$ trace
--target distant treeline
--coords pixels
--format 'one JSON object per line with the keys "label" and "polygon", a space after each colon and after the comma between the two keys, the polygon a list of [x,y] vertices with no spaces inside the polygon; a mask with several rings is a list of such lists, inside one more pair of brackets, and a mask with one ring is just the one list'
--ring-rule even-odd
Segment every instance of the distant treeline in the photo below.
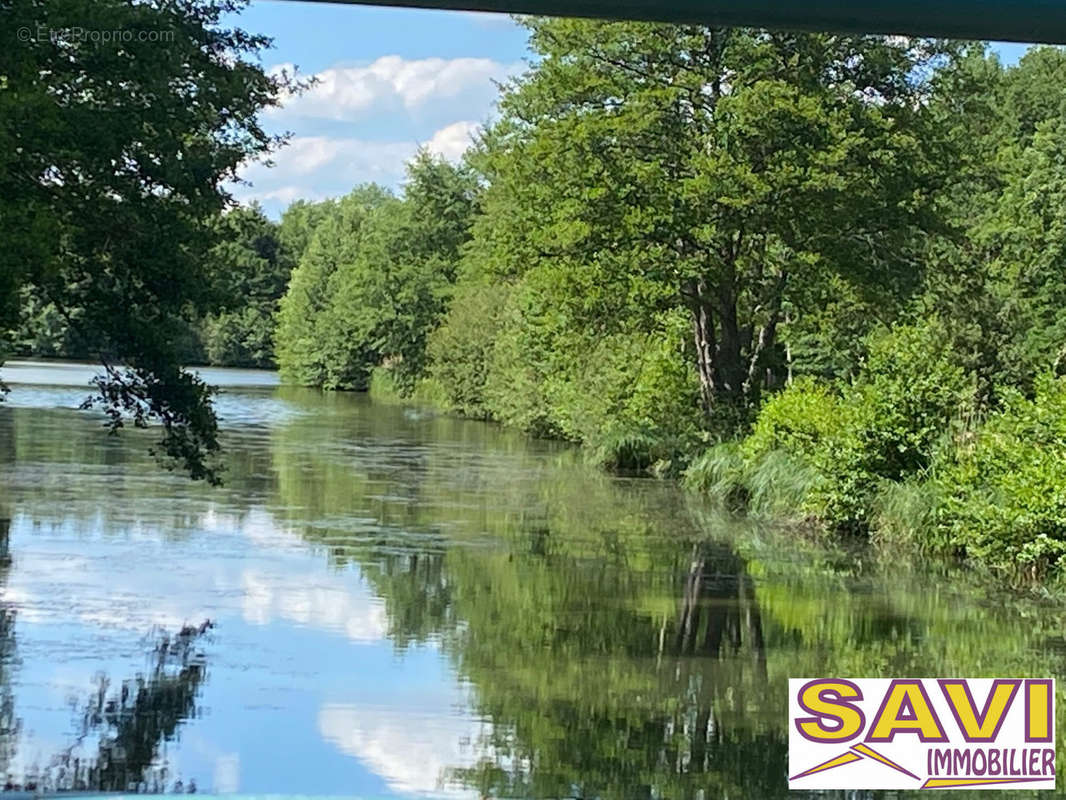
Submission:
{"label": "distant treeline", "polygon": [[[278,365],[286,382],[332,389],[386,391],[465,415],[582,443],[603,466],[678,476],[740,510],[815,523],[823,528],[980,560],[1013,575],[1048,575],[1066,552],[1066,387],[1057,374],[1066,367],[1066,51],[1036,47],[1009,69],[982,45],[897,37],[851,37],[580,20],[529,20],[534,66],[502,88],[497,117],[458,166],[420,154],[400,195],[365,185],[336,202],[295,204],[275,226],[254,209],[229,212],[221,222],[231,233],[215,252],[233,307],[202,319],[189,333],[190,349],[215,364]],[[63,336],[46,305],[31,305],[22,340],[37,353]]]}
{"label": "distant treeline", "polygon": [[[288,208],[279,224],[269,220],[258,206],[235,208],[220,216],[214,224],[213,237],[218,240],[203,271],[217,301],[211,313],[189,313],[171,322],[169,333],[183,364],[268,368],[275,367],[274,346],[275,318],[279,302],[286,290],[292,272],[325,208],[299,201]],[[97,343],[84,335],[79,323],[82,308],[61,308],[46,299],[39,287],[29,284],[20,289],[21,323],[7,336],[10,355],[93,360],[98,352]]]}

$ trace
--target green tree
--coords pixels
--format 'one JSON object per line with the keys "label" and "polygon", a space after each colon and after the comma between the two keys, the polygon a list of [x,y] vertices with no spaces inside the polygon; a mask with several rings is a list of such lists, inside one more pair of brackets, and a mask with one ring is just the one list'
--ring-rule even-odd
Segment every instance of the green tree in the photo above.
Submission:
{"label": "green tree", "polygon": [[332,199],[316,202],[297,200],[288,206],[282,214],[277,233],[284,252],[293,260],[289,268],[294,268],[308,248],[316,228],[333,210],[336,204]]}
{"label": "green tree", "polygon": [[390,192],[376,185],[371,184],[358,187],[327,210],[324,217],[315,228],[298,266],[293,270],[287,291],[280,304],[276,336],[276,358],[284,381],[304,386],[347,387],[346,377],[335,368],[339,360],[332,351],[345,344],[339,331],[332,330],[325,324],[323,315],[332,306],[339,270],[357,260],[362,229],[375,208],[394,199]]}
{"label": "green tree", "polygon": [[389,362],[401,392],[408,394],[427,371],[427,337],[439,322],[451,300],[461,251],[468,240],[477,197],[474,177],[465,167],[457,167],[422,150],[408,166],[402,207],[391,221],[391,229],[379,243],[390,251],[381,253],[378,262],[371,262],[371,272],[378,278],[374,299],[366,298],[377,311],[376,334],[380,341],[379,353]]}
{"label": "green tree", "polygon": [[[162,423],[161,453],[187,468],[194,478],[218,479],[210,456],[218,447],[210,387],[181,368],[174,336],[182,326],[218,304],[205,273],[215,236],[210,223],[230,201],[225,186],[242,162],[269,152],[283,140],[259,127],[258,112],[276,103],[289,78],[265,73],[256,56],[270,40],[222,25],[223,18],[244,6],[242,0],[45,0],[8,0],[0,6],[0,234],[5,244],[0,259],[0,302],[9,328],[14,326],[16,286],[28,283],[74,325],[104,366],[92,402],[102,404],[116,430],[131,416],[136,424]],[[121,36],[90,38],[77,32],[88,30],[129,32]]]}
{"label": "green tree", "polygon": [[490,419],[494,415],[486,400],[486,384],[489,378],[493,351],[502,327],[501,311],[508,301],[508,287],[500,284],[483,283],[460,279],[444,320],[427,338],[427,355],[430,361],[429,376],[440,388],[447,408],[460,415],[477,419]]}
{"label": "green tree", "polygon": [[1050,367],[1061,369],[1066,360],[1066,279],[1066,159],[1066,52],[1057,48],[1034,48],[1003,76],[997,95],[1001,120],[992,155],[999,179],[994,191],[984,197],[984,206],[972,231],[996,311],[996,324],[985,347],[994,346],[999,352],[997,381],[1032,389],[1034,377]]}
{"label": "green tree", "polygon": [[371,370],[380,365],[388,366],[402,392],[409,392],[426,371],[426,338],[445,310],[455,276],[460,250],[467,238],[477,187],[468,172],[422,152],[411,162],[402,199],[377,190],[362,189],[342,201],[336,212],[319,225],[305,256],[293,278],[279,318],[278,353],[283,376],[297,383],[336,389],[367,389]]}
{"label": "green tree", "polygon": [[951,231],[931,248],[923,295],[915,310],[922,316],[938,315],[944,322],[953,349],[977,378],[979,405],[986,409],[1000,403],[1003,386],[1019,386],[1031,390],[1034,377],[1052,364],[1063,338],[1055,307],[1062,282],[1056,269],[1055,216],[1061,205],[1056,168],[1054,129],[1062,117],[1059,110],[1066,102],[1066,55],[1053,48],[1033,48],[1014,67],[1004,68],[995,56],[976,46],[938,75],[934,113],[941,117],[960,157],[943,196]]}
{"label": "green tree", "polygon": [[279,302],[286,289],[295,259],[280,237],[280,226],[267,219],[258,205],[234,209],[219,218],[219,242],[212,254],[216,285],[223,298],[224,311],[207,316],[201,328],[207,360],[212,364],[242,367],[274,367],[273,345],[275,318]]}
{"label": "green tree", "polygon": [[[76,330],[54,304],[44,300],[31,284],[20,287],[18,301],[18,327],[8,334],[12,352],[18,356],[87,358],[83,343],[78,340]],[[80,316],[82,309],[73,309],[68,312],[72,316]]]}
{"label": "green tree", "polygon": [[682,308],[690,318],[689,358],[697,371],[705,411],[733,423],[745,419],[765,384],[778,382],[783,371],[778,329],[786,311],[804,312],[797,301],[813,285],[840,278],[862,299],[906,298],[919,282],[923,233],[939,226],[933,195],[951,166],[951,151],[927,103],[934,90],[928,76],[951,52],[930,41],[540,19],[529,21],[536,66],[508,87],[501,101],[502,116],[476,160],[488,184],[482,206],[490,221],[476,229],[491,238],[493,270],[499,279],[517,278],[547,265],[555,277],[547,305],[569,327],[605,334],[631,325],[634,303],[648,321],[664,310]]}

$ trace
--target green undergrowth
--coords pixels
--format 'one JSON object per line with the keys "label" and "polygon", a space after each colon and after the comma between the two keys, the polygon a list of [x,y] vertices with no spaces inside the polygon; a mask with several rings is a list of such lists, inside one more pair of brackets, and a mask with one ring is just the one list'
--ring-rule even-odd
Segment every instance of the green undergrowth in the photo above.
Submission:
{"label": "green undergrowth", "polygon": [[945,403],[922,391],[921,381],[912,381],[912,391],[893,405],[880,396],[873,405],[858,383],[843,387],[815,381],[798,382],[764,404],[749,437],[710,448],[693,462],[684,475],[685,485],[736,512],[807,524],[839,536],[868,538],[885,551],[901,550],[961,559],[1020,583],[1055,580],[1066,570],[1066,380],[1047,375],[1038,380],[1032,396],[1005,390],[995,410],[964,420],[958,416],[956,386],[944,383]]}

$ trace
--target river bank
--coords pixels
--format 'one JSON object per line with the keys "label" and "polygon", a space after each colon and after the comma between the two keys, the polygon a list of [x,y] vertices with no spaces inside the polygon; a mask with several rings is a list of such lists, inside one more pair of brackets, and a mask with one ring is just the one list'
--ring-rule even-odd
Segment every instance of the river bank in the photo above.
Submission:
{"label": "river bank", "polygon": [[[708,447],[692,444],[655,461],[655,450],[668,451],[672,443],[625,440],[582,447],[587,462],[610,471],[640,473],[674,480],[728,513],[745,515],[821,538],[863,541],[892,559],[905,551],[917,557],[936,557],[996,576],[997,581],[1039,592],[1063,590],[1062,558],[1066,550],[1066,507],[1061,499],[1066,477],[1066,380],[1048,376],[1039,381],[1034,398],[1009,393],[1002,407],[973,420],[959,416],[962,390],[928,367],[927,350],[914,353],[926,366],[902,360],[894,347],[888,359],[873,362],[858,384],[846,384],[801,380],[764,404],[745,438]],[[405,398],[385,369],[372,372],[369,394],[384,403],[418,403],[442,413],[456,413],[428,381]],[[925,370],[927,381],[916,380]]]}

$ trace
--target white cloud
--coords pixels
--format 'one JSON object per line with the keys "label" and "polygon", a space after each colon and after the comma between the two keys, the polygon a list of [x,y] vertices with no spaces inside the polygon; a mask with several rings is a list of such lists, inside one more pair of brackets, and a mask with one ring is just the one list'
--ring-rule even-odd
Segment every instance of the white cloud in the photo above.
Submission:
{"label": "white cloud", "polygon": [[437,131],[426,145],[429,151],[453,162],[458,161],[466,150],[470,147],[480,127],[478,123],[470,121],[458,121]]}
{"label": "white cloud", "polygon": [[[65,545],[49,546],[47,540],[19,547],[19,567],[0,588],[0,602],[18,604],[20,620],[34,624],[58,624],[73,615],[81,624],[97,629],[101,637],[123,631],[144,635],[156,626],[172,633],[183,625],[237,614],[250,625],[264,626],[278,620],[343,636],[360,644],[387,640],[388,624],[386,608],[363,581],[339,572],[322,573],[317,558],[307,555],[307,546],[262,508],[255,508],[242,518],[208,509],[198,515],[195,523],[202,535],[209,536],[217,558],[209,568],[195,559],[168,565],[167,569],[145,572],[144,565],[154,547],[161,561],[167,552],[151,531],[139,540],[102,544],[90,555],[73,551]],[[249,565],[240,558],[250,542],[272,556]],[[24,536],[30,518],[23,514],[15,519],[14,536]],[[130,531],[137,532],[143,521],[132,521]],[[137,548],[137,559],[127,556],[128,548]]]}
{"label": "white cloud", "polygon": [[392,791],[423,797],[477,797],[476,793],[448,781],[449,770],[473,765],[480,754],[476,743],[487,726],[477,720],[460,716],[446,708],[415,711],[394,708],[336,705],[327,705],[319,711],[318,726],[321,736],[345,753],[355,757],[384,780]]}
{"label": "white cloud", "polygon": [[284,576],[256,571],[246,570],[242,578],[242,615],[249,624],[269,625],[275,618],[318,629],[341,632],[354,642],[380,642],[387,638],[388,625],[387,614],[383,604],[371,596],[368,590],[354,591],[351,582],[331,577],[314,579],[308,575],[300,575],[286,581]]}
{"label": "white cloud", "polygon": [[[273,168],[258,162],[244,167],[240,177],[253,184],[230,187],[239,202],[259,201],[272,215],[297,199],[317,200],[344,195],[359,183],[375,182],[397,189],[403,181],[406,163],[421,145],[455,162],[469,146],[479,123],[491,117],[498,94],[496,84],[522,72],[522,62],[505,63],[487,58],[440,58],[408,59],[389,54],[365,65],[334,65],[314,75],[318,82],[304,93],[286,96],[280,106],[267,111],[268,124],[275,129],[294,132],[288,144],[273,156]],[[514,24],[505,16],[481,15],[493,24]],[[271,72],[294,71],[293,64],[279,64]]]}
{"label": "white cloud", "polygon": [[403,164],[410,156],[413,148],[410,142],[391,142],[367,141],[354,138],[332,138],[324,136],[293,137],[286,147],[274,156],[274,166],[269,168],[261,164],[251,165],[243,176],[257,186],[267,180],[285,186],[288,179],[316,176],[329,176],[332,181],[351,188],[350,181],[369,180],[393,182],[402,175]]}
{"label": "white cloud", "polygon": [[263,191],[257,191],[253,188],[246,191],[238,190],[238,196],[248,201],[257,200],[261,203],[269,203],[273,201],[283,206],[287,206],[297,200],[305,200],[316,202],[324,199],[328,196],[313,189],[296,185],[289,185]]}
{"label": "white cloud", "polygon": [[274,167],[268,167],[260,163],[251,165],[244,170],[242,177],[252,184],[232,187],[235,197],[242,202],[259,201],[269,210],[277,210],[297,199],[317,200],[344,195],[359,183],[372,182],[395,187],[402,181],[405,164],[418,148],[416,143],[407,141],[387,142],[320,136],[293,137],[288,145],[273,157]]}
{"label": "white cloud", "polygon": [[[356,122],[384,114],[405,113],[416,118],[447,112],[454,119],[456,115],[482,117],[491,108],[497,93],[495,83],[518,73],[523,68],[520,62],[506,64],[485,58],[426,59],[410,60],[394,55],[380,57],[367,66],[334,66],[315,74],[317,83],[305,92],[285,97],[281,107],[269,110],[268,115],[287,120],[303,118]],[[292,69],[291,65],[280,65],[273,70]]]}
{"label": "white cloud", "polygon": [[433,153],[454,162],[470,147],[480,126],[475,121],[461,120],[444,126],[422,141],[371,141],[354,138],[334,138],[323,136],[294,137],[287,147],[275,154],[273,167],[255,163],[246,169],[242,176],[253,185],[233,187],[234,195],[242,202],[259,201],[269,211],[278,211],[297,199],[317,200],[345,195],[357,184],[372,182],[395,188],[403,182],[406,164],[423,145]]}

